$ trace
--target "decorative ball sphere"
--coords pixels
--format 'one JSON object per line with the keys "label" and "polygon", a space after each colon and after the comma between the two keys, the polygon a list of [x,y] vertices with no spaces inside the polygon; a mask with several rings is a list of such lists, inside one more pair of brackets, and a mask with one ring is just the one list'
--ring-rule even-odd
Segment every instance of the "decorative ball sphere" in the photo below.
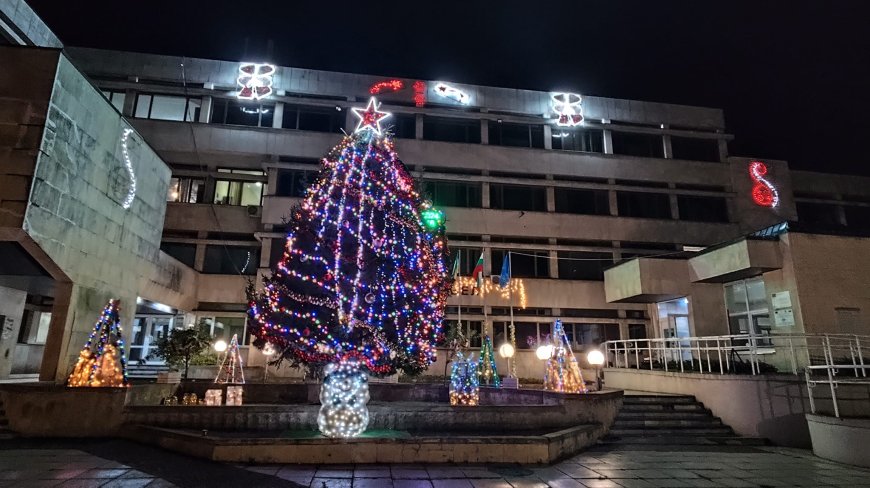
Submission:
{"label": "decorative ball sphere", "polygon": [[376,298],[374,294],[372,293],[368,293],[365,297],[365,299],[366,303],[371,304],[372,304],[375,302]]}
{"label": "decorative ball sphere", "polygon": [[504,358],[510,358],[514,356],[515,350],[512,344],[508,343],[503,343],[499,348],[499,354]]}

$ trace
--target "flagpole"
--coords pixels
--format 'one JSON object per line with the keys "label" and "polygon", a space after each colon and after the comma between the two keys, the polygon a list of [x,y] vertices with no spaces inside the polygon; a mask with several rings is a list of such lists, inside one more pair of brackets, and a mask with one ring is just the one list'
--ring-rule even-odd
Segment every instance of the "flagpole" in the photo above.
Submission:
{"label": "flagpole", "polygon": [[[512,264],[511,251],[508,251],[508,276],[509,298],[510,322],[510,328],[508,331],[508,342],[512,343],[515,351],[514,354],[516,354],[515,334],[514,329],[515,328],[514,321],[513,307],[512,286]],[[509,357],[509,374],[513,379],[515,376],[515,361],[512,362]]]}

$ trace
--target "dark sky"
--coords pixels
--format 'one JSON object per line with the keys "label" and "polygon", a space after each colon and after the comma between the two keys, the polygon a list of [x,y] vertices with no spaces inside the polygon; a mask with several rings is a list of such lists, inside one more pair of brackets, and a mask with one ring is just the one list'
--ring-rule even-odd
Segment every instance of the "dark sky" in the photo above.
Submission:
{"label": "dark sky", "polygon": [[235,60],[264,56],[268,39],[274,42],[273,62],[281,65],[543,90],[563,89],[591,95],[724,108],[729,132],[736,136],[729,149],[733,155],[787,159],[794,168],[870,175],[865,159],[870,80],[870,1],[686,0],[588,1],[584,0],[346,1],[220,1],[80,1],[61,5],[55,0],[27,0],[65,44],[165,54]]}

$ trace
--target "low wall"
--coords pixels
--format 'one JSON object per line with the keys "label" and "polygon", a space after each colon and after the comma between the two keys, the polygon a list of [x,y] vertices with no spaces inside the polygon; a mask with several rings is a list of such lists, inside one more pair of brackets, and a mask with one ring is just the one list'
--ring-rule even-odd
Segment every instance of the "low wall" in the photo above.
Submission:
{"label": "low wall", "polygon": [[810,414],[806,415],[812,442],[814,454],[822,458],[843,463],[866,467],[870,467],[870,456],[867,451],[867,447],[870,443],[870,418],[839,418]]}

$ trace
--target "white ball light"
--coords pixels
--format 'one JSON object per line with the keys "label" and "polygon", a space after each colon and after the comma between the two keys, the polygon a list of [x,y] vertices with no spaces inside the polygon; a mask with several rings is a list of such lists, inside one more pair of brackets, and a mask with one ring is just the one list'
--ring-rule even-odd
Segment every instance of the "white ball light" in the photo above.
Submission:
{"label": "white ball light", "polygon": [[366,373],[360,370],[359,363],[354,361],[347,361],[336,365],[331,365],[326,368],[326,376],[323,383],[320,396],[321,406],[318,417],[318,427],[322,434],[328,437],[339,438],[357,437],[364,432],[369,422],[369,415],[366,403],[370,400]]}
{"label": "white ball light", "polygon": [[599,366],[604,364],[605,359],[603,354],[600,350],[594,349],[587,354],[587,360],[590,365]]}
{"label": "white ball light", "polygon": [[539,346],[536,350],[536,354],[537,358],[541,360],[545,360],[549,359],[552,355],[553,351],[553,346],[548,344]]}
{"label": "white ball light", "polygon": [[219,340],[215,342],[213,347],[216,352],[222,352],[226,351],[228,346],[225,340]]}
{"label": "white ball light", "polygon": [[514,356],[515,350],[512,344],[508,343],[503,343],[499,348],[499,353],[501,357],[506,358],[510,358]]}

